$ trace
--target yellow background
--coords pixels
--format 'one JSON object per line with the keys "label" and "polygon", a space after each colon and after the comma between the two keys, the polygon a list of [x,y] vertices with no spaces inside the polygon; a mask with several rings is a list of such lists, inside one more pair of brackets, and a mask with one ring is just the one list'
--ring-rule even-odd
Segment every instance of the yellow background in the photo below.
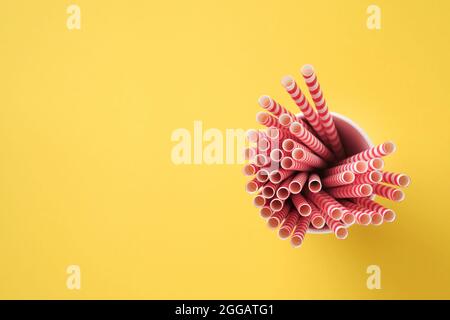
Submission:
{"label": "yellow background", "polygon": [[[449,75],[450,1],[436,1],[324,1],[75,1],[81,7],[81,30],[69,31],[66,27],[68,1],[9,1],[0,2],[0,298],[146,298],[150,299],[213,298],[269,298],[282,299],[325,298],[450,298],[449,205]],[[377,144],[390,138],[398,144],[398,152],[386,159],[387,169],[410,173],[413,182],[403,203],[389,204],[398,214],[397,222],[379,227],[352,227],[347,241],[338,241],[331,235],[309,235],[301,249],[295,250],[267,229],[243,188],[245,181],[239,165],[210,165],[175,166],[170,159],[172,131],[179,128],[193,129],[193,120],[202,120],[205,128],[254,128],[259,94],[268,94],[295,109],[278,81],[285,73],[297,76],[301,64],[314,64],[331,109],[355,120]],[[66,266],[73,264],[81,266],[82,286],[80,291],[66,289]],[[366,268],[373,263],[382,269],[382,290],[366,289]],[[367,30],[367,6],[373,2],[382,9],[382,30]]]}

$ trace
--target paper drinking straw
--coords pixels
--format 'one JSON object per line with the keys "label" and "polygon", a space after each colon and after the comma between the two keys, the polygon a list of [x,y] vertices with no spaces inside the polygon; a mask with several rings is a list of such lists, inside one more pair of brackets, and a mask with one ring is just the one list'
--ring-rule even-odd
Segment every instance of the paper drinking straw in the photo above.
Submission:
{"label": "paper drinking straw", "polygon": [[270,172],[266,169],[264,168],[260,168],[256,173],[255,178],[260,182],[264,183],[268,181],[269,180],[269,176]]}
{"label": "paper drinking straw", "polygon": [[395,212],[393,210],[386,208],[380,204],[368,198],[356,198],[352,200],[355,201],[360,207],[375,211],[381,214],[383,218],[384,221],[388,222],[392,222],[395,220],[396,216]]}
{"label": "paper drinking straw", "polygon": [[375,170],[379,171],[383,169],[384,167],[384,160],[380,158],[373,158],[375,159],[370,159],[368,162],[368,170],[371,171]]}
{"label": "paper drinking straw", "polygon": [[245,160],[253,161],[254,158],[257,154],[257,149],[254,147],[247,147],[245,148],[244,149],[244,156]]}
{"label": "paper drinking straw", "polygon": [[279,124],[283,127],[288,128],[293,121],[294,121],[290,115],[286,114],[283,114],[279,116],[278,119]]}
{"label": "paper drinking straw", "polygon": [[354,184],[366,184],[366,183],[370,184],[374,184],[380,182],[381,180],[382,175],[381,172],[377,171],[369,171],[363,174],[359,174],[355,176]]}
{"label": "paper drinking straw", "polygon": [[343,215],[341,219],[341,220],[347,227],[353,225],[355,223],[356,219],[355,215],[354,214],[351,210],[346,210]]}
{"label": "paper drinking straw", "polygon": [[349,211],[354,215],[358,224],[366,226],[370,224],[371,222],[371,216],[369,212],[360,208],[355,204],[347,200],[340,200],[340,203],[344,205],[347,209]]}
{"label": "paper drinking straw", "polygon": [[382,181],[389,184],[398,186],[403,187],[405,187],[409,186],[411,180],[410,177],[405,174],[401,173],[387,172],[383,172],[382,175]]}
{"label": "paper drinking straw", "polygon": [[304,114],[305,118],[314,130],[318,135],[322,141],[327,142],[327,137],[323,127],[317,114],[311,106],[309,102],[303,93],[298,86],[294,79],[290,76],[285,76],[281,82],[283,86],[300,109],[303,114]]}
{"label": "paper drinking straw", "polygon": [[291,139],[285,139],[282,143],[282,149],[286,152],[290,153],[291,152],[297,147],[300,145],[300,144],[295,141]]}
{"label": "paper drinking straw", "polygon": [[275,212],[279,211],[283,208],[284,204],[284,201],[280,199],[276,198],[272,198],[274,199],[270,200],[270,204],[269,205],[272,211]]}
{"label": "paper drinking straw", "polygon": [[293,176],[290,176],[281,183],[279,188],[277,189],[276,194],[277,198],[284,200],[288,199],[290,195],[289,186],[293,178]]}
{"label": "paper drinking straw", "polygon": [[247,182],[246,187],[246,191],[249,193],[254,193],[260,189],[264,184],[264,182],[261,182],[255,178]]}
{"label": "paper drinking straw", "polygon": [[265,219],[269,218],[273,213],[273,212],[270,208],[270,206],[266,205],[260,209],[260,216]]}
{"label": "paper drinking straw", "polygon": [[261,195],[260,194],[256,196],[255,195],[253,202],[254,206],[258,208],[262,208],[266,203],[266,199]]}
{"label": "paper drinking straw", "polygon": [[356,174],[361,174],[366,172],[368,168],[367,162],[365,161],[355,161],[357,162],[353,162],[336,166],[325,170],[323,173],[324,176],[328,176],[347,171],[350,171]]}
{"label": "paper drinking straw", "polygon": [[268,138],[262,138],[258,140],[257,145],[257,149],[258,153],[264,153],[269,150],[270,150],[271,146],[271,144]]}
{"label": "paper drinking straw", "polygon": [[344,214],[345,208],[332,197],[322,190],[318,193],[306,192],[306,196],[308,200],[312,201],[316,206],[328,216],[335,220],[340,220]]}
{"label": "paper drinking straw", "polygon": [[392,142],[386,142],[361,152],[345,159],[339,162],[339,164],[349,163],[361,160],[367,161],[376,158],[378,158],[386,156],[394,152],[396,148],[395,144]]}
{"label": "paper drinking straw", "polygon": [[293,150],[292,151],[292,158],[299,161],[303,162],[312,167],[319,168],[323,168],[327,166],[326,162],[323,159],[316,155],[308,151],[301,147],[298,147]]}
{"label": "paper drinking straw", "polygon": [[261,154],[257,154],[254,158],[254,164],[259,167],[263,167],[267,166],[270,162],[270,157],[266,156],[268,155]]}
{"label": "paper drinking straw", "polygon": [[291,204],[288,202],[286,202],[282,209],[276,212],[274,212],[268,220],[267,223],[270,228],[274,229],[278,227],[283,221],[286,217],[290,211],[291,207]]}
{"label": "paper drinking straw", "polygon": [[283,150],[277,148],[272,150],[271,149],[270,155],[270,159],[275,162],[280,162],[283,157],[284,157],[284,153]]}
{"label": "paper drinking straw", "polygon": [[281,182],[290,176],[295,173],[295,171],[283,169],[284,168],[277,170],[273,170],[269,175],[269,180],[274,183],[279,183]]}
{"label": "paper drinking straw", "polygon": [[301,71],[313,100],[316,107],[321,124],[324,128],[327,139],[333,151],[337,156],[337,157],[342,159],[345,155],[345,153],[331,114],[329,112],[327,104],[322,92],[321,88],[314,70],[311,65],[304,65]]}
{"label": "paper drinking straw", "polygon": [[322,179],[322,183],[323,187],[328,188],[342,186],[351,184],[355,179],[355,175],[353,172],[349,171],[345,171],[332,175],[328,176]]}
{"label": "paper drinking straw", "polygon": [[289,191],[293,194],[297,194],[301,192],[308,178],[308,173],[304,172],[300,172],[295,175],[289,185]]}
{"label": "paper drinking straw", "polygon": [[249,129],[246,134],[247,138],[248,141],[251,142],[255,143],[258,142],[259,139],[264,138],[266,137],[264,133],[259,130],[253,129]]}
{"label": "paper drinking straw", "polygon": [[275,127],[279,129],[283,129],[282,128],[277,119],[278,118],[276,118],[265,112],[258,112],[256,115],[256,119],[258,123],[267,127]]}
{"label": "paper drinking straw", "polygon": [[378,184],[374,184],[373,187],[373,193],[377,195],[391,200],[394,201],[400,202],[400,201],[404,200],[405,196],[403,192],[399,189],[394,188],[386,185]]}
{"label": "paper drinking straw", "polygon": [[294,210],[291,210],[287,217],[284,221],[279,230],[278,234],[281,239],[287,239],[291,234],[296,225],[299,218],[299,214]]}
{"label": "paper drinking straw", "polygon": [[295,115],[282,106],[277,102],[273,99],[268,96],[264,95],[260,97],[258,101],[260,106],[267,111],[271,113],[275,116],[278,117],[282,114],[286,114],[290,116],[292,120],[296,120],[297,118]]}
{"label": "paper drinking straw", "polygon": [[349,198],[366,197],[371,195],[373,190],[373,188],[368,184],[361,184],[357,185],[350,185],[332,188],[331,189],[327,189],[327,191],[332,197],[337,198]]}
{"label": "paper drinking straw", "polygon": [[314,228],[318,229],[322,229],[324,226],[326,222],[325,219],[320,211],[317,207],[313,202],[309,201],[309,203],[311,207],[311,216],[310,214],[311,220],[311,224]]}
{"label": "paper drinking straw", "polygon": [[334,157],[330,150],[317,138],[303,127],[299,122],[293,122],[289,128],[290,132],[308,147],[315,153],[319,156],[328,161],[333,161]]}
{"label": "paper drinking straw", "polygon": [[303,217],[305,216],[299,216],[298,220],[291,238],[291,245],[295,248],[296,248],[300,247],[304,240],[305,235],[307,230],[310,223],[311,216]]}
{"label": "paper drinking straw", "polygon": [[271,182],[267,182],[261,189],[261,194],[264,198],[268,199],[272,198],[277,190],[279,185]]}
{"label": "paper drinking straw", "polygon": [[259,169],[255,164],[245,164],[242,170],[244,175],[249,176],[255,175]]}
{"label": "paper drinking straw", "polygon": [[291,198],[295,208],[297,209],[298,213],[302,216],[309,216],[311,213],[311,207],[307,200],[300,194],[293,194]]}
{"label": "paper drinking straw", "polygon": [[325,218],[328,226],[333,232],[338,239],[346,239],[348,235],[348,231],[346,228],[340,221],[332,219],[330,216],[326,215]]}
{"label": "paper drinking straw", "polygon": [[312,171],[313,169],[312,167],[305,163],[301,161],[294,160],[294,159],[288,156],[282,158],[280,163],[282,168],[289,170],[304,171]]}
{"label": "paper drinking straw", "polygon": [[353,209],[356,210],[364,212],[370,215],[371,220],[371,224],[377,226],[381,225],[383,222],[383,215],[378,212],[364,207],[359,205],[360,204],[350,204],[349,202],[348,206]]}
{"label": "paper drinking straw", "polygon": [[321,180],[318,174],[314,173],[312,173],[309,177],[308,184],[308,188],[310,192],[316,193],[322,190],[322,186]]}

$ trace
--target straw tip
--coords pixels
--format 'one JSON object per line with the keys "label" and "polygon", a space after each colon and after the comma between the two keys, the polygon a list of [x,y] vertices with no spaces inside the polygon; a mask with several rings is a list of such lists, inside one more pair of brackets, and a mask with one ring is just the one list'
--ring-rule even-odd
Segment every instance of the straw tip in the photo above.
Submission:
{"label": "straw tip", "polygon": [[285,76],[281,79],[281,83],[284,88],[289,89],[294,85],[295,81],[293,77],[289,75],[286,76]]}
{"label": "straw tip", "polygon": [[271,98],[270,97],[266,95],[263,95],[259,97],[258,102],[261,107],[266,108],[269,106],[270,106],[271,100]]}
{"label": "straw tip", "polygon": [[314,73],[314,69],[312,65],[308,64],[304,65],[301,69],[301,72],[303,76],[309,77],[310,76]]}

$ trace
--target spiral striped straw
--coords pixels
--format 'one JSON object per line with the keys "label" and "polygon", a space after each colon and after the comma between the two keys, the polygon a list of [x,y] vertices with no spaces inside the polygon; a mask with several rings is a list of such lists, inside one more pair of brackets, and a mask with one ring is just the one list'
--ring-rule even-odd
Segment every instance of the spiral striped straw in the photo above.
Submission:
{"label": "spiral striped straw", "polygon": [[381,181],[382,176],[381,172],[377,171],[368,171],[367,173],[361,174],[356,175],[354,182],[354,184],[373,184],[377,183]]}
{"label": "spiral striped straw", "polygon": [[291,207],[291,205],[290,203],[286,203],[286,205],[284,205],[282,209],[272,214],[268,220],[267,223],[268,226],[273,229],[278,227],[284,220],[287,216],[290,211]]}
{"label": "spiral striped straw", "polygon": [[293,178],[289,185],[289,191],[293,194],[297,194],[301,192],[308,178],[308,173],[304,172],[299,172],[301,173],[296,174]]}
{"label": "spiral striped straw", "polygon": [[266,205],[267,200],[260,194],[259,194],[254,197],[253,202],[254,206],[258,208],[261,208]]}
{"label": "spiral striped straw", "polygon": [[405,174],[402,173],[384,172],[382,174],[382,181],[389,184],[402,187],[408,187],[411,181],[410,177]]}
{"label": "spiral striped straw", "polygon": [[273,213],[273,212],[270,208],[270,206],[266,205],[261,208],[260,209],[260,216],[265,219],[269,218]]}
{"label": "spiral striped straw", "polygon": [[[383,215],[378,212],[364,207],[358,204],[352,203],[347,203],[348,207],[354,210],[362,212],[370,215],[371,224],[377,226],[381,225],[383,222]],[[357,198],[360,199],[362,198]]]}
{"label": "spiral striped straw", "polygon": [[269,180],[274,183],[279,183],[295,173],[295,171],[284,169],[283,168],[278,170],[273,170],[269,175]]}
{"label": "spiral striped straw", "polygon": [[281,226],[278,232],[279,237],[284,240],[288,238],[291,234],[296,225],[299,218],[299,214],[294,210],[291,210],[287,217]]}
{"label": "spiral striped straw", "polygon": [[281,210],[282,210],[283,206],[284,208],[285,201],[282,200],[275,197],[271,199],[267,199],[266,202],[269,200],[270,200],[269,207],[270,205],[270,209],[274,212],[277,212]]}
{"label": "spiral striped straw", "polygon": [[284,200],[288,199],[291,193],[290,194],[289,186],[292,180],[293,180],[293,176],[289,176],[291,177],[286,178],[280,185],[276,192],[276,195],[278,199]]}
{"label": "spiral striped straw", "polygon": [[311,167],[319,168],[323,168],[327,166],[327,164],[323,159],[316,155],[308,151],[304,148],[300,146],[292,150],[292,157],[296,160],[300,161],[310,166]]}
{"label": "spiral striped straw", "polygon": [[323,191],[317,192],[319,193],[306,192],[306,197],[311,201],[323,212],[328,216],[335,220],[340,220],[344,214],[345,208],[333,198]]}
{"label": "spiral striped straw", "polygon": [[244,164],[243,171],[244,175],[249,176],[255,175],[259,169],[255,164],[250,163],[245,165]]}
{"label": "spiral striped straw", "polygon": [[282,106],[277,102],[268,96],[264,95],[260,97],[258,101],[260,106],[267,111],[271,113],[276,117],[278,118],[280,115],[285,114],[289,115],[292,119],[292,120],[296,120],[297,118],[295,115]]}
{"label": "spiral striped straw", "polygon": [[259,181],[260,182],[264,183],[268,181],[269,179],[269,177],[270,171],[266,169],[268,168],[262,168],[256,167],[260,169],[256,172],[255,179]]}
{"label": "spiral striped straw", "polygon": [[293,77],[289,76],[285,76],[281,81],[283,86],[289,94],[304,115],[308,122],[314,130],[318,135],[322,141],[327,142],[328,140],[324,129],[321,123],[318,115],[311,106],[309,102],[298,86]]}
{"label": "spiral striped straw", "polygon": [[375,170],[379,171],[383,169],[384,167],[384,160],[381,158],[373,158],[375,159],[371,159],[367,162],[368,164],[368,170],[370,171]]}
{"label": "spiral striped straw", "polygon": [[352,185],[337,187],[329,189],[327,189],[327,191],[332,197],[337,198],[349,198],[366,197],[371,195],[373,191],[373,188],[368,184],[361,184],[357,185]]}
{"label": "spiral striped straw", "polygon": [[299,122],[294,122],[290,125],[289,129],[291,133],[307,146],[319,156],[328,161],[333,161],[334,157],[330,150],[318,139],[312,134],[304,128]]}
{"label": "spiral striped straw", "polygon": [[336,154],[338,158],[342,159],[345,155],[344,149],[335,126],[333,119],[330,114],[328,108],[327,103],[324,97],[319,83],[313,67],[310,65],[303,66],[301,71],[313,100],[319,115],[320,121],[325,131],[328,140],[334,153]]}
{"label": "spiral striped straw", "polygon": [[347,185],[351,184],[355,179],[355,175],[353,172],[349,171],[345,171],[332,175],[328,176],[322,180],[323,187],[327,188],[336,187]]}
{"label": "spiral striped straw", "polygon": [[258,191],[264,184],[264,182],[261,182],[255,178],[247,182],[246,187],[246,191],[249,193],[254,193]]}
{"label": "spiral striped straw", "polygon": [[314,173],[312,173],[309,177],[308,184],[308,188],[310,192],[316,193],[322,190],[322,186],[321,180],[318,174]]}
{"label": "spiral striped straw", "polygon": [[314,203],[310,201],[309,203],[311,207],[311,216],[310,214],[311,220],[311,224],[314,228],[318,229],[322,229],[325,225],[326,222],[324,217],[321,212]]}
{"label": "spiral striped straw", "polygon": [[374,184],[373,187],[373,192],[377,195],[386,198],[390,200],[399,202],[400,201],[404,200],[405,195],[404,194],[400,189],[397,189],[386,185],[378,184]]}
{"label": "spiral striped straw", "polygon": [[380,204],[368,198],[356,198],[354,199],[353,199],[359,206],[379,213],[382,215],[384,221],[388,222],[392,222],[395,220],[396,216],[395,212],[393,210],[386,208]]}
{"label": "spiral striped straw", "polygon": [[339,165],[325,170],[323,173],[324,176],[328,176],[337,174],[342,172],[349,171],[350,171],[356,174],[361,174],[366,172],[368,168],[367,162],[365,161],[358,161],[350,163]]}
{"label": "spiral striped straw", "polygon": [[303,217],[305,216],[300,216],[298,220],[291,238],[291,245],[296,248],[300,247],[303,242],[308,227],[310,223],[310,221],[312,217],[311,216]]}
{"label": "spiral striped straw", "polygon": [[292,201],[299,214],[303,216],[309,216],[311,213],[311,207],[307,200],[300,194],[293,194],[292,197]]}
{"label": "spiral striped straw", "polygon": [[360,208],[355,204],[347,200],[340,200],[340,203],[344,205],[347,209],[349,211],[353,214],[356,219],[356,222],[361,225],[366,226],[370,224],[371,222],[371,216],[369,212]]}
{"label": "spiral striped straw", "polygon": [[396,150],[396,145],[392,142],[386,142],[361,152],[345,159],[339,162],[339,164],[349,163],[361,160],[367,161],[376,158],[378,158],[386,156],[392,153]]}
{"label": "spiral striped straw", "polygon": [[306,171],[312,171],[313,169],[314,168],[310,166],[304,162],[300,161],[298,161],[288,156],[287,156],[282,159],[280,163],[282,168],[287,170]]}
{"label": "spiral striped straw", "polygon": [[346,239],[348,235],[348,231],[344,225],[340,222],[337,220],[332,219],[330,216],[325,216],[326,222],[328,226],[333,232],[338,239]]}
{"label": "spiral striped straw", "polygon": [[263,186],[261,190],[261,194],[264,198],[269,199],[273,197],[279,186],[280,185],[270,182],[268,182]]}

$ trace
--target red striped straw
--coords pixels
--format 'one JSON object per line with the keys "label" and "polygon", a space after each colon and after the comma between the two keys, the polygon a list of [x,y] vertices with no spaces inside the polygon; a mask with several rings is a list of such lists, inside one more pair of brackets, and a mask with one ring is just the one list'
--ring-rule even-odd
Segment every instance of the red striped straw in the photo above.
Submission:
{"label": "red striped straw", "polygon": [[244,175],[249,176],[255,175],[259,170],[259,166],[258,168],[255,164],[245,164],[242,170]]}
{"label": "red striped straw", "polygon": [[364,212],[370,215],[371,220],[371,224],[374,225],[378,226],[382,224],[383,222],[383,215],[378,212],[364,207],[358,204],[348,204],[350,208]]}
{"label": "red striped straw", "polygon": [[313,168],[304,162],[295,160],[291,157],[287,156],[282,159],[280,163],[282,168],[286,169],[287,170],[306,171],[311,171],[314,169]]}
{"label": "red striped straw", "polygon": [[268,155],[261,154],[257,154],[254,158],[254,162],[256,166],[260,167],[264,167],[270,164],[270,157],[266,156]]}
{"label": "red striped straw", "polygon": [[301,192],[308,178],[308,173],[304,172],[300,172],[295,175],[289,185],[289,191],[293,194],[297,194]]}
{"label": "red striped straw", "polygon": [[321,124],[325,131],[325,133],[333,151],[341,160],[345,155],[344,149],[343,147],[337,131],[332,117],[329,112],[327,104],[322,92],[321,88],[314,70],[311,65],[306,65],[302,67],[301,71],[313,100],[316,107]]}
{"label": "red striped straw", "polygon": [[260,195],[255,196],[255,197],[253,201],[254,206],[258,208],[261,208],[266,205],[267,200],[263,196],[259,194]]}
{"label": "red striped straw", "polygon": [[341,220],[347,227],[353,225],[355,223],[356,219],[355,215],[354,214],[351,210],[346,210],[343,215],[341,219]]}
{"label": "red striped straw", "polygon": [[380,204],[368,198],[357,198],[353,200],[361,207],[375,211],[381,214],[383,218],[384,221],[388,222],[392,222],[395,220],[396,216],[395,212],[393,210],[386,208]]}
{"label": "red striped straw", "polygon": [[311,213],[311,207],[307,200],[300,194],[293,194],[292,197],[292,201],[299,214],[303,216],[309,216]]}
{"label": "red striped straw", "polygon": [[281,199],[282,200],[286,200],[288,197],[289,199],[290,193],[289,186],[293,178],[293,176],[290,176],[281,183],[276,193],[277,198]]}
{"label": "red striped straw", "polygon": [[410,177],[405,174],[401,173],[387,172],[383,172],[382,175],[382,181],[389,184],[398,186],[403,187],[408,187],[411,181]]}
{"label": "red striped straw", "polygon": [[268,182],[263,186],[261,190],[261,194],[264,198],[269,199],[275,196],[275,192],[276,192],[279,186],[280,185],[270,182]]}
{"label": "red striped straw", "polygon": [[346,239],[348,235],[348,231],[346,228],[340,221],[332,219],[330,216],[325,216],[326,222],[328,226],[333,232],[338,239]]}
{"label": "red striped straw", "polygon": [[266,205],[260,209],[260,216],[265,219],[269,218],[273,213],[273,212],[270,208],[270,206]]}
{"label": "red striped straw", "polygon": [[322,183],[324,187],[329,188],[333,187],[337,187],[351,184],[355,179],[355,175],[353,172],[349,171],[345,171],[332,175],[326,177],[326,178],[322,179]]}
{"label": "red striped straw", "polygon": [[368,162],[368,170],[371,171],[375,170],[379,171],[383,169],[384,167],[384,160],[381,158],[373,158],[375,159],[370,159]]}
{"label": "red striped straw", "polygon": [[354,215],[358,224],[366,226],[370,224],[372,219],[370,213],[365,210],[360,208],[355,204],[347,200],[341,200],[340,203],[344,205],[347,209],[349,211]]}
{"label": "red striped straw", "polygon": [[256,173],[255,177],[256,179],[257,180],[264,183],[265,181],[266,183],[269,179],[269,176],[270,172],[266,169],[264,168],[260,168]]}
{"label": "red striped straw", "polygon": [[274,183],[279,183],[281,182],[290,176],[295,173],[295,171],[283,169],[284,168],[277,170],[273,170],[269,175],[269,180]]}
{"label": "red striped straw", "polygon": [[291,245],[295,248],[296,248],[300,247],[303,242],[307,230],[311,220],[312,216],[306,216],[308,217],[300,216],[298,220],[291,238]]}
{"label": "red striped straw", "polygon": [[294,79],[290,76],[285,76],[281,81],[283,86],[289,94],[304,115],[306,119],[311,126],[318,135],[322,141],[327,142],[327,137],[324,128],[323,128],[318,115],[314,110]]}
{"label": "red striped straw", "polygon": [[394,152],[396,148],[395,144],[392,142],[386,142],[374,147],[373,147],[340,161],[339,164],[349,163],[361,160],[367,161],[376,158],[378,158],[386,156]]}
{"label": "red striped straw", "polygon": [[279,116],[278,119],[279,124],[283,127],[288,128],[293,121],[294,121],[290,115],[286,114],[283,114]]}
{"label": "red striped straw", "polygon": [[294,210],[291,210],[286,219],[285,219],[278,232],[279,237],[284,240],[288,238],[291,234],[295,227],[299,218],[299,214]]}
{"label": "red striped straw", "polygon": [[275,162],[280,162],[283,157],[284,157],[284,153],[283,150],[277,148],[272,150],[271,149],[270,155],[270,159]]}
{"label": "red striped straw", "polygon": [[327,191],[332,197],[337,198],[349,198],[366,197],[371,195],[373,191],[373,189],[370,184],[360,184],[358,185],[350,185],[332,188],[327,190]]}
{"label": "red striped straw", "polygon": [[372,184],[377,183],[381,181],[382,176],[381,172],[377,171],[370,171],[363,174],[357,174],[353,183],[356,184],[367,184],[365,183]]}
{"label": "red striped straw", "polygon": [[296,120],[297,118],[295,115],[282,106],[277,102],[269,96],[264,95],[260,97],[258,101],[260,106],[267,111],[271,113],[275,116],[278,117],[283,114],[285,114],[289,115],[292,119],[292,120]]}
{"label": "red striped straw", "polygon": [[279,129],[283,129],[283,128],[279,123],[277,119],[269,114],[270,113],[262,112],[258,112],[256,115],[256,121],[260,124],[270,128],[271,127],[275,127]]}
{"label": "red striped straw", "polygon": [[314,173],[312,173],[309,177],[308,184],[308,188],[310,192],[316,193],[322,190],[322,186],[321,180],[318,174]]}
{"label": "red striped straw", "polygon": [[330,150],[317,138],[303,127],[299,122],[294,122],[290,125],[289,129],[291,133],[307,146],[315,153],[324,159],[328,161],[333,161],[334,157]]}
{"label": "red striped straw", "polygon": [[314,228],[318,229],[322,229],[324,226],[326,222],[324,217],[320,211],[314,203],[310,201],[309,203],[311,207],[311,224]]}
{"label": "red striped straw", "polygon": [[324,176],[328,176],[347,171],[350,171],[356,174],[361,174],[366,172],[368,168],[367,162],[365,161],[355,161],[357,162],[353,162],[336,166],[325,170],[323,173]]}
{"label": "red striped straw", "polygon": [[286,217],[290,211],[291,207],[291,203],[287,202],[280,211],[273,213],[272,216],[268,219],[267,223],[270,228],[274,229],[278,227],[283,221]]}
{"label": "red striped straw", "polygon": [[390,200],[399,202],[403,200],[404,200],[405,196],[403,192],[399,189],[391,187],[386,185],[378,184],[374,184],[373,187],[373,192],[377,195],[386,198]]}
{"label": "red striped straw", "polygon": [[246,187],[246,191],[249,193],[254,193],[258,191],[264,184],[264,182],[261,182],[255,178],[247,182]]}
{"label": "red striped straw", "polygon": [[276,198],[272,198],[274,199],[270,200],[270,204],[269,205],[270,207],[273,212],[277,212],[281,210],[284,206],[284,202],[286,201]]}
{"label": "red striped straw", "polygon": [[301,161],[307,164],[312,167],[319,168],[323,168],[327,166],[326,162],[323,159],[316,155],[312,153],[307,151],[306,149],[301,147],[298,147],[293,150],[292,151],[292,157],[296,160]]}
{"label": "red striped straw", "polygon": [[250,142],[256,143],[260,139],[265,137],[264,133],[258,130],[254,129],[250,129],[246,132],[247,140]]}
{"label": "red striped straw", "polygon": [[340,220],[344,214],[345,208],[333,198],[323,191],[317,192],[319,193],[306,192],[306,197],[307,195],[308,200],[312,201],[316,206],[328,216],[335,220]]}
{"label": "red striped straw", "polygon": [[244,156],[245,160],[253,161],[254,158],[257,154],[257,149],[254,147],[247,147],[245,148],[244,149]]}

